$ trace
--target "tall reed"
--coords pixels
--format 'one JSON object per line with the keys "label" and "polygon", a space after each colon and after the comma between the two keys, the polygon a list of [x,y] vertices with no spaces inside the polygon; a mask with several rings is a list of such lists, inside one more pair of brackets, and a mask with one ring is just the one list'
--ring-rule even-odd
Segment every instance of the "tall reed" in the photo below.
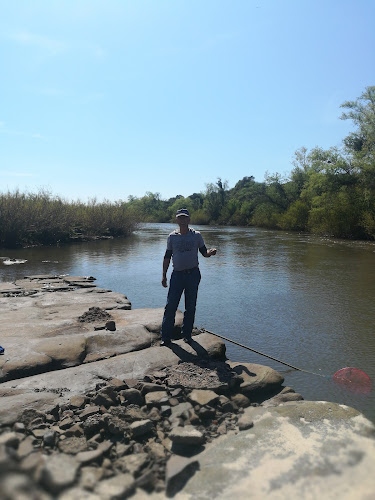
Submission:
{"label": "tall reed", "polygon": [[12,192],[0,193],[0,247],[13,247],[35,245],[49,245],[81,239],[108,236],[118,237],[127,235],[133,231],[138,222],[137,214],[126,202],[120,201],[111,202],[107,200],[99,202],[94,198],[85,203],[79,200],[75,201],[68,201],[45,190],[41,190],[36,193],[21,193],[18,189]]}

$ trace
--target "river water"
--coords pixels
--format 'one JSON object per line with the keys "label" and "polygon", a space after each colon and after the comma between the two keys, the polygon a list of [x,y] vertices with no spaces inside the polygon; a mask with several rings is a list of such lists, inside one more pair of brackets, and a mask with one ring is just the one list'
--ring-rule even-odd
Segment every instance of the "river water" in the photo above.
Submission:
{"label": "river water", "polygon": [[[208,259],[200,258],[202,277],[197,306],[196,325],[225,336],[261,352],[314,374],[293,370],[277,362],[229,343],[227,347],[228,358],[234,361],[251,362],[270,366],[284,375],[285,383],[301,393],[306,400],[326,400],[353,406],[375,422],[375,247],[374,243],[338,241],[305,235],[252,228],[196,226],[204,236],[207,247],[217,247],[217,256]],[[100,241],[57,247],[32,248],[20,250],[2,250],[1,255],[28,260],[23,264],[6,266],[0,263],[0,281],[7,281],[33,274],[48,274],[91,275],[95,277],[97,286],[126,294],[134,308],[164,308],[167,292],[161,285],[161,270],[167,235],[175,226],[171,224],[144,224],[132,235],[125,239]],[[360,368],[373,379],[374,389],[368,394],[354,393],[333,382],[331,377],[337,370],[349,366]]]}

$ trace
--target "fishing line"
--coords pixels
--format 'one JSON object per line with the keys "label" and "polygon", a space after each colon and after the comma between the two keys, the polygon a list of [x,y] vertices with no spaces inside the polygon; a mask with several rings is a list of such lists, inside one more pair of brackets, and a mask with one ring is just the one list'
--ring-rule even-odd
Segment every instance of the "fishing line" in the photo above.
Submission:
{"label": "fishing line", "polygon": [[231,339],[210,331],[201,327],[200,331],[213,335],[243,348],[287,366],[295,370],[314,375],[327,379],[331,379],[335,382],[346,387],[348,389],[357,393],[369,393],[372,389],[372,382],[369,376],[361,370],[353,367],[348,367],[338,370],[333,376],[325,375],[300,368],[285,362],[281,360],[244,345]]}

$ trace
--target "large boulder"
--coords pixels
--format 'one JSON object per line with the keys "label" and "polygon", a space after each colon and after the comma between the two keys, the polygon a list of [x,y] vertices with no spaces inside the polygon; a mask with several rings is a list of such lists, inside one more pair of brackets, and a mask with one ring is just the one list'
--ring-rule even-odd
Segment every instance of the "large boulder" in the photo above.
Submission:
{"label": "large boulder", "polygon": [[266,392],[272,393],[279,390],[285,378],[281,374],[269,367],[252,363],[245,363],[228,361],[228,364],[234,372],[236,372],[243,380],[240,386],[240,389],[242,393],[253,399],[260,393],[263,397]]}
{"label": "large boulder", "polygon": [[200,470],[190,479],[183,491],[186,499],[193,498],[197,500],[207,498],[227,499],[240,498],[254,499],[265,498],[272,500],[288,500],[292,498],[333,499],[340,498],[362,500],[373,498],[375,487],[375,477],[373,473],[375,460],[375,427],[356,410],[337,403],[301,401],[297,401],[270,408],[252,407],[245,409],[245,415],[254,423],[250,429],[220,438],[209,445],[199,457]]}

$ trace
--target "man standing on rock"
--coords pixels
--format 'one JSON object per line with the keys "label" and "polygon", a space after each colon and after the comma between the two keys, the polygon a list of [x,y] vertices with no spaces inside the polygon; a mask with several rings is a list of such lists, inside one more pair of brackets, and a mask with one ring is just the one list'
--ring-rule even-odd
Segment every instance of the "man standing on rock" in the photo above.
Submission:
{"label": "man standing on rock", "polygon": [[179,227],[169,235],[167,242],[167,248],[164,256],[163,265],[162,287],[167,287],[167,271],[172,257],[173,271],[171,277],[167,300],[162,324],[161,335],[161,346],[170,346],[174,325],[176,312],[183,292],[185,296],[185,310],[182,328],[182,333],[185,342],[190,344],[195,315],[198,288],[201,278],[199,267],[198,254],[198,250],[205,257],[210,257],[216,254],[216,249],[207,250],[200,232],[189,227],[190,219],[190,215],[187,209],[183,208],[176,211],[176,220]]}

